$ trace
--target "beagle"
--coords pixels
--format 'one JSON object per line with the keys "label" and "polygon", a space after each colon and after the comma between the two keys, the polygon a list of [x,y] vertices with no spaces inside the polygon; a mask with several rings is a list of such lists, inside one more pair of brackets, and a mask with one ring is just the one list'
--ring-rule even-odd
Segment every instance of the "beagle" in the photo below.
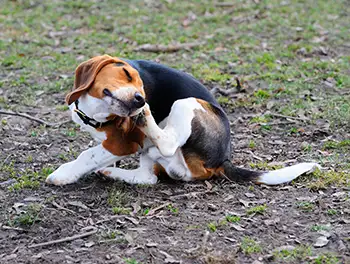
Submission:
{"label": "beagle", "polygon": [[[140,60],[128,60],[105,55],[95,57],[80,64],[76,70],[73,90],[66,96],[66,101],[69,105],[73,121],[81,126],[82,130],[88,131],[100,144],[81,153],[75,160],[62,165],[47,178],[45,182],[56,185],[74,184],[81,176],[94,172],[99,172],[111,178],[120,180],[133,184],[155,184],[161,172],[174,179],[186,181],[210,179],[213,175],[224,176],[236,181],[252,181],[271,185],[289,182],[302,174],[312,172],[318,165],[314,163],[303,163],[270,172],[258,172],[236,167],[231,162],[230,128],[228,119],[224,111],[209,91],[197,80],[188,74],[150,61]],[[140,152],[140,165],[137,169],[125,170],[110,165],[136,152]]]}

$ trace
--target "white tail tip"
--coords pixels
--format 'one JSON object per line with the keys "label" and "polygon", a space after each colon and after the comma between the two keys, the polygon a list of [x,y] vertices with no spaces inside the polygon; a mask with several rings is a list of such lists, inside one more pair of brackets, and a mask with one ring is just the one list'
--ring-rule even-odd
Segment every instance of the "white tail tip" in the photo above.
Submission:
{"label": "white tail tip", "polygon": [[292,181],[293,180],[299,176],[303,174],[307,174],[311,173],[317,169],[321,169],[321,166],[316,163],[302,163],[273,171],[271,171],[267,172],[261,175],[256,182],[259,183],[270,185],[276,185]]}

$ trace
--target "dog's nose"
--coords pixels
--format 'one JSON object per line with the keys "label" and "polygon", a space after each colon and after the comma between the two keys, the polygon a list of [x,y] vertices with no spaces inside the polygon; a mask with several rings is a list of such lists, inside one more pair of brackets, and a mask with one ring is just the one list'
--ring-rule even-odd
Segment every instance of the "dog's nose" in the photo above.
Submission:
{"label": "dog's nose", "polygon": [[134,98],[133,103],[136,108],[140,108],[145,105],[145,98],[138,92],[136,92],[134,96]]}

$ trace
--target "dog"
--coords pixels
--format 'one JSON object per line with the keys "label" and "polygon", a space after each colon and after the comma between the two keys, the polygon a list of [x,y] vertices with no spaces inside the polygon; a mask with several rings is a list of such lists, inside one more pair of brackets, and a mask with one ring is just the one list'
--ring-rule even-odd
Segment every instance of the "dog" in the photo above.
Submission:
{"label": "dog", "polygon": [[[64,185],[73,183],[86,174],[98,172],[113,179],[124,181],[131,184],[155,184],[160,174],[165,173],[173,179],[182,181],[205,180],[214,176],[225,177],[235,181],[249,181],[271,185],[289,182],[302,174],[312,172],[318,165],[314,163],[302,163],[274,171],[264,172],[253,171],[234,166],[231,161],[230,125],[225,112],[205,86],[188,74],[151,61],[122,59],[105,55],[95,57],[80,64],[76,69],[73,90],[65,96],[72,115],[73,121],[90,134],[100,144],[83,151],[75,160],[62,165],[46,178],[46,182],[55,185]],[[137,152],[140,152],[140,164],[137,169],[129,170],[120,169],[110,165]]]}

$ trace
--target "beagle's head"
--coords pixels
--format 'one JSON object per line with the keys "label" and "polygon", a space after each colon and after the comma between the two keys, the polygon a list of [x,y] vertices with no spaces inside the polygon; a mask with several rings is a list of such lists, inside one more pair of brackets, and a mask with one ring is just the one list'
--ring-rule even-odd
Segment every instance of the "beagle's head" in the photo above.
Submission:
{"label": "beagle's head", "polygon": [[107,55],[102,56],[98,56],[82,63],[76,68],[75,74],[74,89],[66,97],[67,104],[71,104],[75,101],[85,92],[94,97],[102,100],[107,103],[112,114],[122,117],[127,117],[139,114],[145,104],[145,94],[142,81],[137,70],[132,67],[126,62],[115,57]]}

